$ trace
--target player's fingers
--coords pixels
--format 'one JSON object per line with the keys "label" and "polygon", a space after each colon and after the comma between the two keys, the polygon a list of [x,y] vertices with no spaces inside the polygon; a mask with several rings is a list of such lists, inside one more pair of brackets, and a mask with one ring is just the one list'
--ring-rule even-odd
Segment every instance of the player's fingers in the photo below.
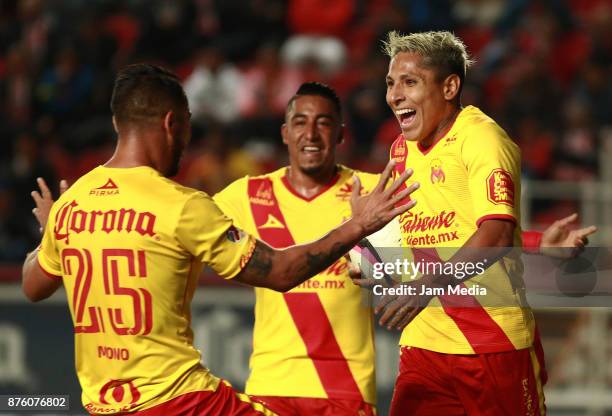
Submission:
{"label": "player's fingers", "polygon": [[64,179],[62,179],[59,184],[60,190],[60,195],[64,193],[69,187],[68,182]]}
{"label": "player's fingers", "polygon": [[388,329],[394,328],[389,324],[390,321],[400,309],[405,305],[402,303],[407,301],[405,300],[396,299],[388,304],[385,308],[383,313],[377,322],[382,326],[384,326]]}
{"label": "player's fingers", "polygon": [[[379,324],[382,326],[387,326],[389,321],[401,307],[402,306],[398,300],[394,300],[396,301],[391,302],[384,308],[384,312],[383,313],[379,319]],[[387,329],[391,329],[390,325]]]}
{"label": "player's fingers", "polygon": [[411,304],[405,304],[400,307],[387,323],[388,329],[395,328],[405,317],[410,315],[414,308]]}
{"label": "player's fingers", "polygon": [[32,191],[31,194],[30,194],[34,201],[38,208],[43,202],[43,199],[39,192],[37,191]]}
{"label": "player's fingers", "polygon": [[376,280],[375,279],[361,278],[354,278],[356,279],[352,279],[352,282],[357,285],[364,288],[369,288],[375,285],[376,284]]}
{"label": "player's fingers", "polygon": [[349,259],[348,268],[348,273],[350,278],[353,279],[361,279],[362,275],[360,268],[356,265],[350,262],[350,260]]}
{"label": "player's fingers", "polygon": [[50,191],[45,181],[42,177],[38,177],[36,180],[41,192],[43,198],[46,199],[52,199],[52,196]]}
{"label": "player's fingers", "polygon": [[576,237],[580,238],[585,237],[594,233],[598,231],[596,226],[590,226],[588,227],[576,230],[573,231],[573,234],[577,236]]}
{"label": "player's fingers", "polygon": [[392,158],[387,164],[382,173],[379,181],[376,186],[372,192],[372,193],[381,192],[385,189],[388,182],[391,176],[392,171],[394,168],[396,163]]}
{"label": "player's fingers", "polygon": [[355,174],[353,177],[353,189],[351,195],[351,199],[354,203],[357,199],[360,195],[361,189],[361,185],[359,177]]}
{"label": "player's fingers", "polygon": [[375,314],[379,313],[384,309],[392,302],[396,299],[397,299],[397,296],[385,295],[384,294],[379,300],[374,310]]}
{"label": "player's fingers", "polygon": [[403,213],[409,210],[414,207],[417,203],[417,199],[413,199],[408,202],[395,208],[391,211],[391,218],[395,218],[394,217]]}
{"label": "player's fingers", "polygon": [[385,191],[386,196],[392,195],[393,194],[411,177],[413,173],[413,169],[407,169],[406,171],[402,172],[402,173]]}
{"label": "player's fingers", "polygon": [[410,195],[420,187],[420,184],[417,182],[412,184],[407,188],[396,193],[389,201],[388,206],[392,206],[403,200]]}
{"label": "player's fingers", "polygon": [[578,213],[574,213],[566,217],[556,221],[555,224],[559,227],[563,227],[568,225],[576,221],[578,217]]}

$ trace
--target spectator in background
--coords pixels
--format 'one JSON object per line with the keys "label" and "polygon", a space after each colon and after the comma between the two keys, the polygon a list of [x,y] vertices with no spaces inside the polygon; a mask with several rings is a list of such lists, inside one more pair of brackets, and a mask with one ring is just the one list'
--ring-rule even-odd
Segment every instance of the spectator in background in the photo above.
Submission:
{"label": "spectator in background", "polygon": [[243,75],[243,82],[238,92],[240,116],[248,119],[259,118],[268,119],[270,115],[277,117],[283,116],[286,103],[302,82],[302,76],[296,68],[285,65],[280,59],[277,45],[271,42],[262,44],[256,51],[253,63],[245,68]]}
{"label": "spectator in background", "polygon": [[31,206],[29,189],[38,177],[49,177],[52,184],[57,184],[56,176],[51,166],[47,163],[41,150],[41,143],[30,131],[21,131],[13,144],[13,149],[10,159],[3,163],[0,169],[0,178],[3,178],[0,184],[2,200],[0,204],[0,260],[18,261],[22,258],[24,248],[26,251],[32,246],[32,242],[40,240],[40,233],[38,227],[30,221]]}
{"label": "spectator in background", "polygon": [[372,144],[377,132],[383,123],[388,117],[388,112],[385,99],[386,91],[385,85],[379,81],[386,76],[387,70],[387,62],[377,49],[371,52],[366,61],[369,64],[362,66],[361,72],[361,82],[355,87],[351,91],[348,96],[348,103],[347,108],[349,123],[357,149],[355,149],[360,156],[367,155],[371,148]]}
{"label": "spectator in background", "polygon": [[9,51],[6,58],[6,70],[4,79],[0,79],[0,96],[2,100],[0,103],[0,108],[5,115],[7,124],[13,126],[24,126],[29,122],[32,112],[32,97],[33,91],[32,66],[26,49],[19,44],[15,44]]}
{"label": "spectator in background", "polygon": [[141,60],[161,60],[167,64],[176,65],[189,56],[195,45],[194,31],[196,10],[193,2],[182,0],[156,0],[152,5],[148,2],[143,2],[141,10],[146,17],[142,22],[143,26],[142,34],[137,47],[137,53]]}
{"label": "spectator in background", "polygon": [[53,117],[57,123],[78,120],[90,114],[88,105],[91,95],[93,84],[93,75],[91,67],[81,63],[79,53],[70,45],[62,46],[55,56],[53,64],[45,69],[35,91],[37,101],[41,111]]}
{"label": "spectator in background", "polygon": [[293,31],[294,35],[288,38],[282,49],[283,58],[290,64],[298,65],[312,59],[318,63],[325,74],[334,74],[342,68],[347,55],[346,47],[340,37],[345,34],[352,20],[355,10],[355,2],[351,0],[341,0],[330,2],[323,0],[291,0],[288,5],[287,18],[289,28]]}
{"label": "spectator in background", "polygon": [[199,49],[196,53],[194,70],[184,82],[184,86],[192,114],[194,124],[207,125],[210,121],[225,124],[235,121],[239,115],[238,94],[242,84],[242,77],[238,69],[230,62],[226,61],[223,52],[219,46],[211,44]]}

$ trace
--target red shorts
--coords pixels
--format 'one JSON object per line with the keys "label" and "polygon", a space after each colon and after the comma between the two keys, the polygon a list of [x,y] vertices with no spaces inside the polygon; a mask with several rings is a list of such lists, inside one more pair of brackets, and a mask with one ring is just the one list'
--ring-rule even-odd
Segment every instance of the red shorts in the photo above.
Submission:
{"label": "red shorts", "polygon": [[356,400],[334,399],[311,398],[268,396],[250,396],[255,400],[263,403],[265,407],[275,412],[280,416],[300,416],[304,415],[327,416],[372,416],[376,415],[375,407],[363,401]]}
{"label": "red shorts", "polygon": [[471,355],[444,354],[412,347],[402,347],[400,351],[400,369],[396,382],[389,416],[417,415],[422,416],[444,416],[486,415],[505,416],[544,415],[546,411],[541,381],[542,367],[533,347],[525,349],[506,352]]}
{"label": "red shorts", "polygon": [[228,382],[222,380],[219,385],[216,391],[202,391],[187,393],[174,398],[166,402],[138,412],[125,414],[127,415],[150,416],[200,416],[204,415],[209,416],[276,416],[273,412],[265,408],[262,404],[253,401],[245,394],[235,391]]}

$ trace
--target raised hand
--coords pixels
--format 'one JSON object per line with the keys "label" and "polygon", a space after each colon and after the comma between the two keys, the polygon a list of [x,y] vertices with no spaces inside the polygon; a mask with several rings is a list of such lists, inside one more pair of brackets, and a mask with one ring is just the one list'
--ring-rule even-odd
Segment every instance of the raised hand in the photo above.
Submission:
{"label": "raised hand", "polygon": [[[31,195],[36,205],[32,212],[36,218],[40,226],[40,232],[42,233],[46,225],[50,210],[54,202],[53,196],[44,179],[39,177],[37,181],[40,191],[36,190],[32,191]],[[60,189],[60,195],[64,193],[69,187],[66,180],[61,180],[59,185]]]}
{"label": "raised hand", "polygon": [[406,204],[395,207],[396,204],[401,201],[419,188],[419,184],[415,183],[400,192],[395,193],[399,188],[413,173],[412,169],[408,169],[399,176],[391,185],[387,187],[393,169],[395,165],[395,161],[391,159],[385,168],[377,185],[369,194],[360,197],[361,184],[358,177],[355,176],[351,200],[352,216],[354,221],[362,227],[366,235],[373,233],[379,230],[396,216],[410,209],[416,205],[416,200],[412,200]]}

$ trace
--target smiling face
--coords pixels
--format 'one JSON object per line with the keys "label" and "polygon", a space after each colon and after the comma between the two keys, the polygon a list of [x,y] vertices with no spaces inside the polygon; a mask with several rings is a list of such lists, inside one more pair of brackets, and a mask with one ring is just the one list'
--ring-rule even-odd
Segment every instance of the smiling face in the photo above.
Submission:
{"label": "smiling face", "polygon": [[308,175],[317,175],[335,168],[335,153],[336,145],[342,141],[342,126],[340,117],[334,104],[331,100],[317,95],[303,95],[296,98],[287,110],[286,119],[281,129],[283,141],[288,147],[291,169],[297,169]]}
{"label": "smiling face", "polygon": [[398,120],[403,136],[406,140],[415,141],[428,145],[434,141],[438,133],[445,128],[446,121],[455,112],[459,105],[456,99],[460,83],[458,75],[453,74],[446,77],[439,77],[435,70],[424,65],[422,56],[416,53],[408,52],[400,52],[391,59],[386,79],[387,89],[386,100]]}

